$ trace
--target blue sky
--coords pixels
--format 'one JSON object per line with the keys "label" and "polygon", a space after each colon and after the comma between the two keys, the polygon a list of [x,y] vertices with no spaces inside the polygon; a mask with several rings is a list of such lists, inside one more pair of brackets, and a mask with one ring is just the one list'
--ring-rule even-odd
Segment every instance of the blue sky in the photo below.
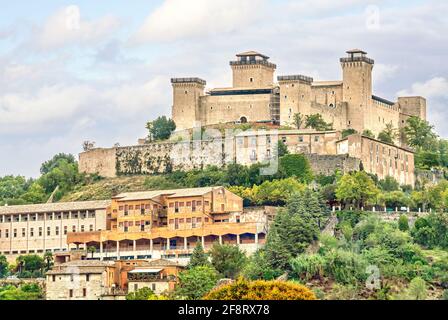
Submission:
{"label": "blue sky", "polygon": [[448,67],[445,61],[448,50],[448,5],[446,1],[306,0],[202,0],[114,1],[108,0],[86,1],[10,1],[0,0],[1,7],[0,16],[0,176],[8,174],[37,176],[40,164],[58,152],[79,154],[83,140],[94,140],[98,146],[109,147],[118,142],[123,145],[132,144],[145,135],[145,122],[163,114],[169,115],[172,102],[169,78],[176,76],[198,76],[207,80],[210,87],[228,86],[232,80],[228,62],[239,51],[255,50],[265,53],[278,65],[278,74],[306,74],[320,80],[336,80],[342,78],[338,60],[349,49],[357,47],[366,50],[376,62],[374,70],[374,93],[394,101],[398,95],[422,95],[427,97],[429,118],[441,136],[447,137]]}

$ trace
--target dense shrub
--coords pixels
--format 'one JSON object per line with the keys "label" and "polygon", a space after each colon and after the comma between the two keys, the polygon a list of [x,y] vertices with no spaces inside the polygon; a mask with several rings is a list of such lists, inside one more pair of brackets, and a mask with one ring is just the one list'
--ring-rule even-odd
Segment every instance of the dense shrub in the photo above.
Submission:
{"label": "dense shrub", "polygon": [[321,255],[314,254],[310,255],[300,255],[294,259],[291,260],[291,267],[293,271],[293,275],[302,280],[308,281],[314,278],[322,278],[324,275],[324,271],[326,264],[326,260]]}
{"label": "dense shrub", "polygon": [[304,286],[290,282],[278,281],[265,281],[261,280],[253,281],[248,281],[241,278],[234,283],[217,288],[205,296],[204,300],[316,300],[315,294],[311,290]]}

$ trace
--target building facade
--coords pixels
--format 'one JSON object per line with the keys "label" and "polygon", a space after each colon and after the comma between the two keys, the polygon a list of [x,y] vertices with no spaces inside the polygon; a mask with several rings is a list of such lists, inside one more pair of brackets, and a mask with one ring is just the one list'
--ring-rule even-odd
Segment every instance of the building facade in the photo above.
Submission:
{"label": "building facade", "polygon": [[64,203],[56,203],[32,205],[14,206],[6,206],[0,207],[0,253],[6,256],[12,262],[18,255],[25,254],[42,254],[48,251],[52,252],[69,250],[70,248],[67,242],[67,234],[70,232],[90,232],[106,229],[106,208],[110,205],[111,201],[90,201],[86,202]]}
{"label": "building facade", "polygon": [[301,75],[281,75],[274,81],[275,64],[269,62],[269,57],[253,51],[238,54],[236,60],[230,62],[233,74],[233,87],[206,90],[206,81],[198,78],[172,78],[173,98],[172,116],[179,130],[222,123],[272,122],[284,125],[292,125],[295,114],[299,113],[303,115],[321,114],[326,121],[333,124],[335,130],[353,129],[360,133],[369,130],[376,136],[390,123],[396,130],[405,126],[407,118],[414,115],[426,120],[426,100],[421,97],[400,97],[395,102],[373,95],[372,73],[374,62],[364,50],[354,49],[347,52],[347,56],[340,59],[342,70],[342,80],[330,81],[316,81],[312,77]]}
{"label": "building facade", "polygon": [[93,258],[104,260],[158,259],[162,258],[183,261],[188,260],[198,241],[207,251],[216,242],[239,245],[243,249],[249,253],[253,252],[264,243],[267,232],[269,215],[264,210],[248,212],[243,211],[243,200],[239,197],[222,187],[209,187],[203,188],[127,193],[115,196],[107,210],[107,230],[83,233],[70,233],[67,238],[67,244],[81,248],[94,247],[98,250],[93,254]]}

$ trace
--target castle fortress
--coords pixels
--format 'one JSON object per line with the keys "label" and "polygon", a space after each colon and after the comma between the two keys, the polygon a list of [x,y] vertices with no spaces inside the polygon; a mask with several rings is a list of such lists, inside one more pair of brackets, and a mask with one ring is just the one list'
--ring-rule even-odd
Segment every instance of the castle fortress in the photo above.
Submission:
{"label": "castle fortress", "polygon": [[353,129],[360,133],[369,130],[376,136],[390,123],[397,129],[404,127],[409,116],[416,116],[426,120],[426,100],[421,97],[399,97],[395,103],[373,95],[372,88],[372,71],[375,61],[367,57],[367,53],[358,49],[347,51],[347,57],[341,58],[342,80],[334,81],[316,81],[310,77],[302,75],[282,75],[277,78],[278,82],[274,82],[274,73],[277,66],[269,61],[269,57],[254,51],[237,54],[237,60],[229,62],[233,73],[233,85],[229,88],[216,88],[205,91],[206,81],[199,78],[175,78],[171,80],[173,88],[173,101],[172,116],[179,130],[222,123],[271,122],[283,125],[292,125],[295,113],[304,115],[321,114],[326,122],[332,123],[335,130]]}

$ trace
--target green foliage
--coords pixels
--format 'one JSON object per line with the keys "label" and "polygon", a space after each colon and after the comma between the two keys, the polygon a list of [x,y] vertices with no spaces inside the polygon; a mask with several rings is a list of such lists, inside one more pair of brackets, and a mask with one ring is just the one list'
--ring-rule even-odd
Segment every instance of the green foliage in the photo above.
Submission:
{"label": "green foliage", "polygon": [[427,290],[426,283],[422,278],[418,277],[412,280],[409,286],[408,293],[409,297],[413,300],[426,300],[427,296]]}
{"label": "green foliage", "polygon": [[293,117],[293,122],[296,129],[301,129],[302,125],[303,125],[304,119],[303,115],[300,113],[295,113]]}
{"label": "green foliage", "polygon": [[397,139],[399,134],[398,133],[397,129],[393,127],[392,123],[388,123],[385,129],[379,133],[378,138],[380,141],[391,144],[394,144],[394,141]]}
{"label": "green foliage", "polygon": [[350,128],[351,129],[344,129],[342,132],[342,137],[343,139],[351,135],[359,133],[354,129]]}
{"label": "green foliage", "polygon": [[282,271],[278,269],[274,269],[271,265],[270,261],[268,260],[267,255],[264,249],[260,249],[255,253],[249,257],[248,261],[245,265],[243,269],[242,273],[244,277],[250,280],[255,280],[259,279],[266,280],[272,280],[282,275]]}
{"label": "green foliage", "polygon": [[326,122],[324,120],[321,114],[315,114],[311,115],[307,115],[305,121],[305,127],[314,129],[318,131],[323,131],[332,130],[333,125]]}
{"label": "green foliage", "polygon": [[404,127],[404,132],[406,139],[407,143],[412,147],[417,148],[415,149],[432,150],[435,145],[437,140],[437,136],[434,132],[434,127],[430,125],[427,121],[423,120],[415,116],[411,116],[407,121],[405,129]]}
{"label": "green foliage", "polygon": [[221,277],[226,278],[235,279],[240,273],[243,267],[246,262],[246,257],[244,253],[237,246],[215,243],[212,248],[210,252],[213,267],[219,273]]}
{"label": "green foliage", "polygon": [[204,251],[202,244],[199,242],[197,242],[196,245],[195,249],[194,249],[187,268],[191,269],[200,266],[209,266],[210,264],[207,254]]}
{"label": "green foliage", "polygon": [[278,157],[282,157],[289,154],[289,151],[287,145],[281,140],[280,139],[277,143]]}
{"label": "green foliage", "polygon": [[166,139],[170,138],[171,134],[176,130],[176,126],[175,122],[171,119],[169,119],[165,116],[161,116],[163,117],[159,117],[155,120],[147,123],[146,128],[148,129],[149,133],[149,137],[150,141],[166,140]]}
{"label": "green foliage", "polygon": [[301,255],[291,260],[291,268],[293,272],[293,275],[303,281],[308,281],[315,278],[321,279],[324,275],[324,270],[326,266],[326,261],[324,257],[320,255],[316,254],[312,254],[310,255]]}
{"label": "green foliage", "polygon": [[6,276],[8,272],[8,269],[9,265],[7,261],[7,259],[4,255],[0,255],[0,278],[2,278]]}
{"label": "green foliage", "polygon": [[64,163],[73,164],[77,163],[75,158],[72,154],[68,154],[60,153],[56,155],[51,159],[43,163],[40,170],[41,174],[44,175],[50,172],[54,169],[59,167]]}
{"label": "green foliage", "polygon": [[266,255],[271,264],[274,269],[290,270],[290,259],[304,252],[307,247],[314,241],[317,240],[319,228],[319,220],[327,214],[323,209],[318,199],[318,195],[307,191],[293,195],[288,202],[286,209],[280,210],[276,216],[267,238],[267,242],[265,247]]}
{"label": "green foliage", "polygon": [[371,130],[367,129],[363,131],[362,135],[367,137],[374,138],[375,138],[375,136]]}
{"label": "green foliage", "polygon": [[368,264],[366,260],[362,255],[353,252],[337,249],[339,250],[332,250],[325,254],[326,265],[325,266],[325,273],[329,276],[333,278],[337,282],[343,284],[355,284],[359,282],[364,282],[367,277],[366,268]]}
{"label": "green foliage", "polygon": [[36,284],[26,284],[17,287],[10,285],[0,287],[0,301],[5,300],[17,300],[21,301],[30,300],[43,300],[44,294],[40,286]]}
{"label": "green foliage", "polygon": [[398,226],[399,230],[405,232],[409,231],[409,220],[407,216],[405,215],[401,215],[398,222]]}
{"label": "green foliage", "polygon": [[184,271],[179,274],[179,283],[176,289],[176,296],[183,299],[192,300],[196,300],[200,299],[212,289],[217,284],[218,276],[216,270],[211,267],[207,266],[200,266]]}
{"label": "green foliage", "polygon": [[152,299],[155,295],[155,293],[149,288],[142,288],[137,291],[127,294],[126,299],[127,300],[137,300],[141,301],[146,300],[152,300]]}
{"label": "green foliage", "polygon": [[432,213],[426,217],[417,219],[411,232],[414,241],[426,247],[431,248],[440,247],[446,249],[448,248],[448,213]]}
{"label": "green foliage", "polygon": [[364,172],[360,171],[354,173],[346,174],[338,181],[336,191],[336,195],[337,199],[345,204],[353,204],[355,207],[360,208],[365,205],[372,204],[376,202],[379,191],[371,177]]}
{"label": "green foliage", "polygon": [[19,278],[34,278],[43,276],[43,270],[45,266],[44,260],[41,256],[37,255],[22,255],[16,258],[17,271],[19,272]]}
{"label": "green foliage", "polygon": [[413,202],[409,195],[408,195],[401,191],[394,191],[392,192],[386,192],[379,194],[377,202],[379,204],[384,205],[388,208],[391,208],[395,210],[395,208],[407,207],[411,207],[413,206]]}
{"label": "green foliage", "polygon": [[400,185],[396,179],[390,176],[388,176],[384,179],[379,181],[378,185],[381,190],[386,192],[399,191],[400,189]]}
{"label": "green foliage", "polygon": [[286,155],[280,158],[280,170],[284,178],[294,177],[297,178],[300,182],[307,183],[311,182],[313,179],[313,172],[310,165],[308,159],[304,155],[300,154],[293,154],[289,155]]}

